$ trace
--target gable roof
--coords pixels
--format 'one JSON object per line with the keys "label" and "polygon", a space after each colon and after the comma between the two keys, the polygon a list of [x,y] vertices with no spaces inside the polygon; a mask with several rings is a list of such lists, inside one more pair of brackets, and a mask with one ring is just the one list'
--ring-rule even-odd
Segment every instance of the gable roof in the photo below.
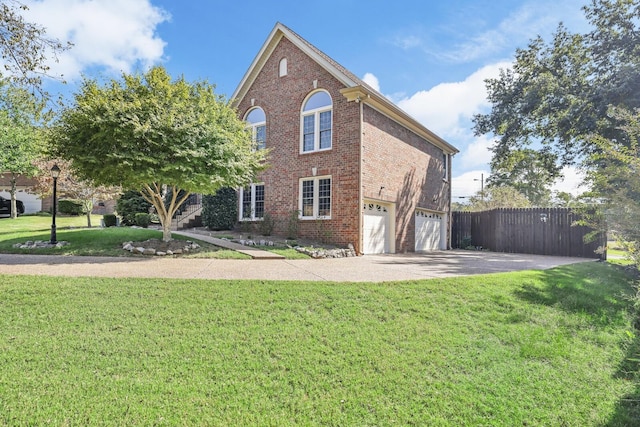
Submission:
{"label": "gable roof", "polygon": [[348,101],[353,101],[366,103],[430,142],[448,154],[454,154],[460,152],[456,148],[431,131],[369,85],[283,24],[278,21],[251,64],[232,96],[232,102],[236,103],[244,97],[280,41],[284,37],[305,53],[346,87],[341,91]]}

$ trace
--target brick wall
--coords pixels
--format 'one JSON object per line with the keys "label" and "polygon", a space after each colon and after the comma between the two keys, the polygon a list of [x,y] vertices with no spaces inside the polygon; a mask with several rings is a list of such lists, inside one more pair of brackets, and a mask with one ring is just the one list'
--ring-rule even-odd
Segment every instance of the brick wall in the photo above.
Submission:
{"label": "brick wall", "polygon": [[396,234],[395,238],[396,252],[413,251],[415,246],[415,207],[437,211],[449,212],[449,180],[443,181],[443,170],[442,151],[407,129],[375,110],[364,106],[363,171],[363,197],[372,199],[395,203],[396,209],[395,228]]}
{"label": "brick wall", "polygon": [[[257,182],[265,182],[265,210],[276,219],[276,232],[284,233],[291,212],[299,208],[299,178],[312,177],[312,168],[317,168],[316,176],[330,175],[332,179],[332,216],[330,220],[299,220],[299,233],[301,237],[320,238],[341,245],[352,244],[357,245],[360,213],[358,188],[359,176],[359,105],[347,102],[339,91],[345,87],[323,68],[287,40],[283,38],[263,67],[260,73],[237,108],[242,118],[251,107],[251,100],[265,111],[267,122],[267,146],[271,151],[269,158],[270,167],[258,177]],[[305,98],[315,90],[313,81],[317,81],[317,89],[326,90],[331,96],[333,103],[333,122],[332,149],[320,153],[300,154],[300,113]],[[279,78],[279,63],[282,58],[287,58],[288,74]]]}
{"label": "brick wall", "polygon": [[[264,109],[267,122],[267,147],[271,150],[269,158],[270,168],[259,175],[256,182],[265,182],[265,211],[275,218],[277,234],[284,234],[292,212],[299,209],[299,179],[313,176],[312,169],[316,167],[316,176],[330,175],[332,179],[332,218],[328,220],[298,220],[300,237],[318,238],[342,245],[352,243],[359,252],[359,227],[362,210],[360,203],[360,168],[362,163],[362,197],[395,204],[395,247],[397,252],[414,251],[415,207],[444,212],[449,212],[450,180],[443,181],[442,151],[371,107],[363,106],[363,159],[360,163],[360,104],[347,101],[339,91],[345,87],[339,81],[285,38],[282,38],[238,106],[241,118],[254,106]],[[300,154],[300,114],[305,98],[317,88],[326,90],[333,99],[333,130],[331,150],[317,153]],[[287,58],[288,71],[287,76],[279,77],[279,65],[282,58]]]}
{"label": "brick wall", "polygon": [[[16,175],[16,186],[21,188],[32,187],[36,185],[36,180],[32,178],[22,175]],[[11,186],[11,172],[4,172],[0,174],[0,190],[10,191]]]}

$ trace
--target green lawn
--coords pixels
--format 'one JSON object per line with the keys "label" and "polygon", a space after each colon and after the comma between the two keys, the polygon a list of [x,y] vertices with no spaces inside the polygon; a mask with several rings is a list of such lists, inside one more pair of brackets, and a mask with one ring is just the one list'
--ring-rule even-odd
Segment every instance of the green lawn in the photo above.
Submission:
{"label": "green lawn", "polygon": [[[61,248],[29,250],[13,248],[13,244],[39,240],[49,241],[51,232],[51,217],[43,216],[22,216],[14,220],[10,219],[0,219],[0,252],[7,253],[20,253],[95,256],[132,256],[127,252],[122,250],[122,243],[128,241],[142,241],[152,238],[161,238],[162,234],[159,230],[122,227],[99,228],[101,216],[93,215],[92,220],[93,228],[86,228],[86,217],[59,217],[56,221],[58,241],[66,241],[70,244]],[[202,241],[198,241],[202,248],[197,252],[181,256],[188,257],[228,259],[249,259],[249,256],[214,246]],[[187,240],[188,238],[174,234],[174,238]]]}
{"label": "green lawn", "polygon": [[381,284],[63,278],[3,276],[0,285],[0,425],[166,425],[281,426],[296,425],[375,426],[634,426],[640,418],[638,370],[638,333],[633,326],[631,279],[618,267],[594,261],[554,269],[458,278]]}

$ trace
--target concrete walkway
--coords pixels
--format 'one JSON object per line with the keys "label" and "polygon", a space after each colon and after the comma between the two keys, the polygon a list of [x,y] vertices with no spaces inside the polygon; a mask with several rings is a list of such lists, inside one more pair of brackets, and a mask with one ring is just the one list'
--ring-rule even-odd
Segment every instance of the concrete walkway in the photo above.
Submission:
{"label": "concrete walkway", "polygon": [[208,235],[200,233],[195,233],[183,231],[173,231],[172,233],[184,236],[189,238],[201,240],[223,248],[232,250],[249,256],[254,259],[285,259],[285,257],[281,255],[259,249],[253,246],[246,246],[223,239],[212,237]]}
{"label": "concrete walkway", "polygon": [[466,251],[457,250],[418,254],[373,255],[350,258],[315,260],[258,259],[246,260],[231,260],[147,257],[134,258],[128,257],[85,257],[67,256],[0,254],[0,274],[90,277],[207,279],[292,280],[345,282],[379,282],[422,279],[492,273],[532,269],[540,270],[566,264],[593,261],[580,258],[576,258]]}

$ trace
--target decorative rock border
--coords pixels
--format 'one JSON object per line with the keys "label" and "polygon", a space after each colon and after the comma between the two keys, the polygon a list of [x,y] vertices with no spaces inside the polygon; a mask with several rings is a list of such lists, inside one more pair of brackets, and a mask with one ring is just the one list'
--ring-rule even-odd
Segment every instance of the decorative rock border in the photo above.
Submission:
{"label": "decorative rock border", "polygon": [[191,241],[184,241],[184,243],[181,247],[173,249],[159,250],[153,245],[160,245],[165,242],[161,242],[156,239],[152,239],[144,242],[133,242],[131,241],[123,243],[122,249],[127,251],[133,254],[137,254],[153,256],[163,256],[178,255],[188,253],[193,250],[199,249],[200,245]]}
{"label": "decorative rock border", "polygon": [[[315,259],[334,258],[353,257],[357,256],[354,248],[351,244],[345,249],[331,249],[295,246],[285,245],[285,247],[292,248],[299,252],[307,255]],[[254,240],[235,239],[230,241],[246,246],[254,246],[258,247],[263,246],[277,246],[273,241],[261,240],[254,241]]]}
{"label": "decorative rock border", "polygon": [[248,239],[249,240],[241,239],[237,239],[231,240],[222,238],[224,239],[221,240],[228,240],[234,243],[236,243],[240,244],[244,246],[268,246],[272,247],[276,245],[273,241],[261,240],[256,241]]}
{"label": "decorative rock border", "polygon": [[62,248],[70,243],[65,241],[60,241],[54,244],[49,241],[28,241],[24,243],[17,243],[13,245],[13,248],[26,249],[41,249]]}
{"label": "decorative rock border", "polygon": [[329,249],[317,248],[295,247],[294,249],[311,257],[317,259],[332,258],[355,257],[357,256],[354,249],[353,245],[349,244],[348,248],[344,249]]}

